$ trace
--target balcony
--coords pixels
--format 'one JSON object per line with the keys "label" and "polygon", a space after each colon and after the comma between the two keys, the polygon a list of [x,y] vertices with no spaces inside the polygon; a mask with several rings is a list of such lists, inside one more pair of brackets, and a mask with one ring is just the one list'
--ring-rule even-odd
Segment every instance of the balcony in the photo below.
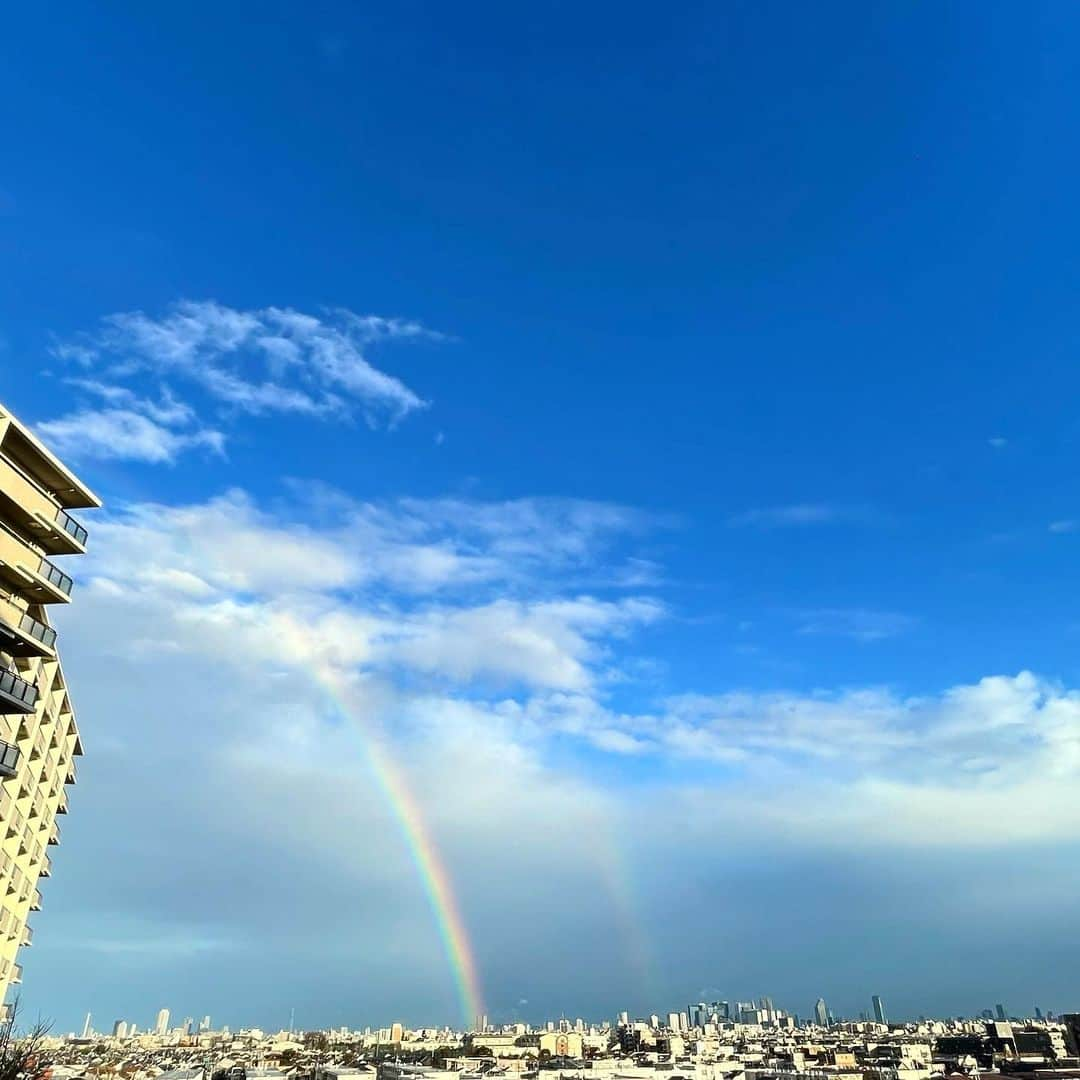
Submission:
{"label": "balcony", "polygon": [[77,544],[80,549],[85,550],[88,534],[88,530],[64,510],[58,510],[56,517],[56,524]]}
{"label": "balcony", "polygon": [[15,963],[12,967],[12,973],[10,981],[12,985],[20,984],[22,980],[22,965]]}
{"label": "balcony", "polygon": [[38,576],[44,579],[65,601],[69,599],[73,586],[73,579],[48,560],[42,557],[37,570]]}
{"label": "balcony", "polygon": [[20,760],[20,752],[18,747],[0,740],[0,777],[11,778],[17,776]]}
{"label": "balcony", "polygon": [[6,517],[50,554],[81,554],[85,549],[86,529],[58,505],[58,500],[51,495],[14,462],[0,455],[0,505]]}
{"label": "balcony", "polygon": [[45,557],[41,546],[4,524],[0,528],[0,578],[9,586],[10,590],[32,603],[66,603],[69,599],[73,584],[71,578]]}
{"label": "balcony", "polygon": [[32,616],[7,600],[0,599],[0,642],[5,650],[16,656],[31,656],[51,658],[55,656],[54,646],[56,637],[55,630]]}
{"label": "balcony", "polygon": [[33,932],[31,927],[27,926],[24,929],[23,936],[20,944],[24,946],[32,946]]}
{"label": "balcony", "polygon": [[33,712],[38,696],[37,687],[26,681],[13,671],[0,669],[0,711],[7,713],[28,713]]}

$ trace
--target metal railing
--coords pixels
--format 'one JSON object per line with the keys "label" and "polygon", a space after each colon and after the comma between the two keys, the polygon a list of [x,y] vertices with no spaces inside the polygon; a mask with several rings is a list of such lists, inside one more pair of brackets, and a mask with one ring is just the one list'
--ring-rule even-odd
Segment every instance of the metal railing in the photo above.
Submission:
{"label": "metal railing", "polygon": [[38,695],[37,687],[23,679],[11,670],[0,670],[0,693],[23,702],[31,710],[36,703]]}
{"label": "metal railing", "polygon": [[18,771],[20,756],[19,748],[15,745],[0,741],[0,776],[11,777],[15,776]]}
{"label": "metal railing", "polygon": [[45,645],[49,648],[53,647],[56,637],[56,630],[25,613],[19,619],[19,628]]}
{"label": "metal railing", "polygon": [[39,572],[42,576],[66,595],[70,596],[73,586],[73,579],[45,558],[42,558]]}
{"label": "metal railing", "polygon": [[75,519],[65,511],[61,509],[57,511],[56,523],[81,546],[85,546],[88,536],[87,530]]}

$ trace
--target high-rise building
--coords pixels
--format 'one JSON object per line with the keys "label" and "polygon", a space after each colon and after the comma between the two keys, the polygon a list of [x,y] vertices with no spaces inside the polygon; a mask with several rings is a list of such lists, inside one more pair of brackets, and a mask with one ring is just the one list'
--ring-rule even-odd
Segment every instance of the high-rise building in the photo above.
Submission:
{"label": "high-rise building", "polygon": [[127,1024],[122,1020],[116,1020],[113,1025],[112,1034],[113,1038],[125,1038],[127,1034]]}
{"label": "high-rise building", "polygon": [[814,1015],[816,1023],[820,1026],[824,1027],[828,1026],[829,1020],[829,1013],[824,998],[819,997],[816,1002],[814,1008]]}
{"label": "high-rise building", "polygon": [[200,1022],[199,1027],[199,1032],[201,1033],[210,1031],[211,1027],[211,1018],[209,1015],[205,1015]]}
{"label": "high-rise building", "polygon": [[887,1023],[886,1015],[882,999],[879,995],[872,995],[872,1002],[874,1017],[877,1022],[882,1024]]}
{"label": "high-rise building", "polygon": [[162,1008],[157,1015],[155,1027],[155,1035],[162,1036],[167,1034],[170,1016],[170,1012],[168,1008]]}
{"label": "high-rise building", "polygon": [[74,759],[82,750],[47,608],[69,602],[73,583],[53,557],[83,553],[87,537],[86,529],[67,513],[69,509],[100,506],[100,501],[25,427],[0,405],[0,824],[0,878],[4,879],[0,905],[0,1003],[11,985],[21,982],[21,966],[15,961],[19,948],[32,940],[27,916],[40,908],[39,877],[50,875],[51,863],[47,848],[60,842],[56,815],[67,812],[66,785],[75,783]]}
{"label": "high-rise building", "polygon": [[998,1003],[995,1007],[996,1018],[1000,1021],[1005,1021],[1007,1017],[1005,1008],[1003,1004]]}

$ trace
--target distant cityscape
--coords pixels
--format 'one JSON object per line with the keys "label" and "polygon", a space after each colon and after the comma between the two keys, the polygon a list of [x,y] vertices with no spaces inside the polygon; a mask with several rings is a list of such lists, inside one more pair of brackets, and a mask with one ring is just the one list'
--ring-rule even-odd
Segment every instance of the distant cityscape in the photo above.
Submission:
{"label": "distant cityscape", "polygon": [[81,1032],[45,1037],[41,1047],[50,1059],[52,1080],[117,1076],[130,1080],[248,1080],[293,1077],[302,1080],[477,1080],[481,1077],[535,1078],[543,1071],[563,1077],[603,1076],[615,1080],[924,1080],[950,1077],[1027,1076],[1035,1080],[1080,1079],[1080,1012],[1055,1015],[1036,1006],[1030,1016],[1014,1016],[1001,1002],[982,1010],[979,1016],[889,1021],[884,998],[875,994],[857,1019],[837,1017],[820,996],[806,1018],[777,1007],[772,1000],[695,1002],[682,1010],[636,1018],[626,1011],[600,1024],[562,1017],[533,1025],[522,1022],[494,1025],[480,1015],[468,1031],[445,1027],[410,1027],[399,1021],[382,1028],[309,1030],[214,1027],[210,1015],[173,1022],[169,1008],[162,1008],[145,1028],[120,1018],[98,1032],[88,1012]]}

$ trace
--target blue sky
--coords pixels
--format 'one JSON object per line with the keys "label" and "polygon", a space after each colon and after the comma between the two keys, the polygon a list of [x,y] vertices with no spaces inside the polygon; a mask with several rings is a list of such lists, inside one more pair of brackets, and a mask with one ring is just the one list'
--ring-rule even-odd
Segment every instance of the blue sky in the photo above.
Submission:
{"label": "blue sky", "polygon": [[[805,1014],[818,994],[855,1013],[880,991],[894,1013],[1067,1006],[1080,731],[1075,603],[1080,516],[1075,490],[1076,10],[1065,4],[884,7],[546,5],[526,12],[497,5],[194,5],[168,10],[116,5],[82,11],[42,5],[9,13],[0,69],[7,138],[0,184],[0,362],[13,375],[3,396],[106,497],[72,609],[57,615],[88,753],[26,970],[26,1000],[73,1027],[86,1009],[145,1022],[156,1008],[271,1024],[295,1005],[302,1023],[454,1019],[453,991],[417,886],[340,721],[290,677],[314,657],[365,688],[357,707],[401,758],[454,873],[493,1014],[659,1008],[712,991],[731,998],[764,993]],[[601,836],[614,836],[629,908],[595,874]],[[612,927],[631,923],[649,956],[612,949]],[[279,896],[252,901],[246,880],[274,880]],[[469,792],[446,782],[448,765],[473,771]],[[298,974],[289,989],[274,977],[284,957]],[[290,833],[298,797],[312,829]],[[208,907],[200,882],[225,881]]]}

